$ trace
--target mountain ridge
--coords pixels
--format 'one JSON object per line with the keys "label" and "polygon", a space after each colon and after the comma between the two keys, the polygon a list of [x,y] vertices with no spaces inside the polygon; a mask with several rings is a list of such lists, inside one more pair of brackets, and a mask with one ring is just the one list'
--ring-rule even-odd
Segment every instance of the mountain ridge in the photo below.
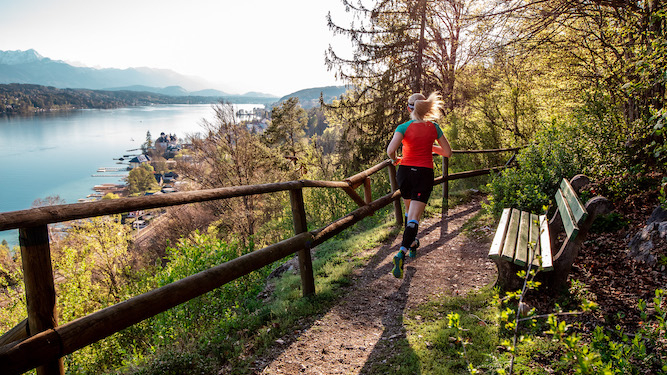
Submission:
{"label": "mountain ridge", "polygon": [[[101,90],[116,90],[116,88],[131,88],[138,86],[144,91],[159,93],[173,91],[179,96],[185,95],[200,96],[225,96],[238,95],[211,88],[212,85],[202,78],[183,75],[172,70],[143,67],[136,67],[123,69],[113,68],[95,68],[75,66],[60,60],[54,60],[43,56],[33,49],[28,50],[0,51],[0,84],[32,84],[62,88]],[[244,96],[274,98],[278,98],[277,95],[253,92],[239,95]],[[176,86],[183,88],[187,92],[177,92],[173,90],[164,90]]]}
{"label": "mountain ridge", "polygon": [[340,98],[340,96],[346,92],[347,86],[325,86],[323,87],[319,87],[303,89],[284,96],[279,99],[277,103],[281,103],[291,97],[297,97],[302,107],[307,109],[318,106],[320,103],[320,95],[325,103],[330,103],[334,100]]}
{"label": "mountain ridge", "polygon": [[31,49],[24,51],[19,50],[13,51],[0,51],[0,64],[11,65],[15,65],[23,63],[27,63],[41,60],[46,58],[33,49]]}
{"label": "mountain ridge", "polygon": [[95,68],[75,66],[60,60],[54,60],[43,56],[33,49],[0,52],[0,84],[13,84],[36,85],[61,89],[91,90],[115,92],[128,91],[163,95],[180,98],[190,97],[197,98],[207,97],[234,102],[238,102],[246,99],[266,103],[280,103],[290,97],[298,97],[301,104],[306,109],[318,106],[321,94],[325,102],[331,102],[345,92],[345,86],[328,86],[303,89],[279,98],[275,95],[259,92],[248,92],[244,94],[232,94],[219,90],[206,87],[201,78],[186,76],[167,69],[157,69],[145,67],[121,69],[113,68]]}

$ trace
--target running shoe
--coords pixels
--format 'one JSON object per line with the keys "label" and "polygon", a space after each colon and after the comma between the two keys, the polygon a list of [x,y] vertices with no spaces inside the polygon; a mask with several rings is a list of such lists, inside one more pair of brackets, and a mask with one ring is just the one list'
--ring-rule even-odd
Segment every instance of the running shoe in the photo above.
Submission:
{"label": "running shoe", "polygon": [[409,254],[408,254],[410,258],[416,258],[417,254],[416,250],[419,248],[420,244],[419,239],[415,239],[409,248]]}
{"label": "running shoe", "polygon": [[397,255],[394,256],[393,261],[394,266],[392,270],[393,277],[400,278],[398,279],[403,278],[403,268],[404,260],[405,256],[403,251],[399,250],[397,254]]}

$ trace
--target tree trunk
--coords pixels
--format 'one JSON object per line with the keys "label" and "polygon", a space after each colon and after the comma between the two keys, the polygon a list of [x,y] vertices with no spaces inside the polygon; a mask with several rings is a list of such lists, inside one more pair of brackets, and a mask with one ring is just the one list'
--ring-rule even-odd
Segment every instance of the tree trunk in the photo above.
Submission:
{"label": "tree trunk", "polygon": [[425,48],[425,38],[426,16],[426,0],[420,0],[421,9],[420,16],[421,21],[420,30],[420,34],[417,55],[416,61],[416,65],[415,80],[413,86],[413,93],[421,92],[423,88],[423,52]]}

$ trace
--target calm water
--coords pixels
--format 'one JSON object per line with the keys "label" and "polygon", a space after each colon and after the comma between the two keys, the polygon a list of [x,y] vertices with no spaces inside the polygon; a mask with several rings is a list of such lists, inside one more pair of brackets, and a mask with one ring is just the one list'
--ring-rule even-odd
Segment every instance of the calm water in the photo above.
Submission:
{"label": "calm water", "polygon": [[[213,120],[213,111],[211,105],[170,105],[106,110],[86,110],[29,117],[0,117],[0,136],[3,146],[0,156],[0,212],[28,209],[36,199],[57,195],[68,203],[74,203],[92,193],[92,186],[104,183],[121,183],[122,177],[93,177],[99,167],[126,167],[128,164],[117,164],[117,159],[129,154],[136,155],[141,151],[128,151],[139,149],[146,139],[146,132],[150,131],[153,141],[162,133],[175,134],[181,139],[189,135],[202,131],[202,119]],[[13,246],[18,244],[18,231],[0,231],[0,240],[5,239]],[[264,105],[240,104],[235,106],[247,110]],[[127,174],[127,172],[106,172],[110,174]]]}

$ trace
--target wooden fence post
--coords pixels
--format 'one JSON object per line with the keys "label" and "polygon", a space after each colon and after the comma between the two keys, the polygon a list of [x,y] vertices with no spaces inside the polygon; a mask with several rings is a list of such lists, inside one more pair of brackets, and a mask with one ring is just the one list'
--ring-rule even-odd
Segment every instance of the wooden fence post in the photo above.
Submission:
{"label": "wooden fence post", "polygon": [[443,171],[443,182],[442,186],[443,190],[442,215],[446,215],[448,211],[448,205],[449,185],[449,181],[448,177],[449,175],[448,170],[449,158],[442,156],[443,161],[442,165]]}
{"label": "wooden fence post", "polygon": [[[306,248],[299,250],[298,254],[300,275],[303,289],[302,294],[304,297],[314,295],[315,291],[314,277],[313,273],[312,262],[309,245]],[[303,193],[302,189],[292,189],[290,192],[290,196],[294,227],[295,234],[297,235],[308,231],[307,226],[306,216],[303,198]]]}
{"label": "wooden fence post", "polygon": [[371,182],[370,177],[367,177],[364,181],[364,199],[367,205],[368,204],[373,201],[372,196]]}
{"label": "wooden fence post", "polygon": [[[402,212],[402,208],[401,204],[400,199],[394,200],[394,208],[396,221],[398,228],[403,226],[404,217]],[[396,177],[396,168],[392,163],[388,169],[389,176],[391,189],[392,193],[398,190],[398,185]]]}
{"label": "wooden fence post", "polygon": [[[36,227],[24,228],[19,228],[19,241],[21,251],[27,306],[29,334],[32,336],[44,331],[57,327],[56,299],[47,225],[41,225]],[[37,375],[64,375],[64,370],[62,358],[60,358],[37,368]]]}

